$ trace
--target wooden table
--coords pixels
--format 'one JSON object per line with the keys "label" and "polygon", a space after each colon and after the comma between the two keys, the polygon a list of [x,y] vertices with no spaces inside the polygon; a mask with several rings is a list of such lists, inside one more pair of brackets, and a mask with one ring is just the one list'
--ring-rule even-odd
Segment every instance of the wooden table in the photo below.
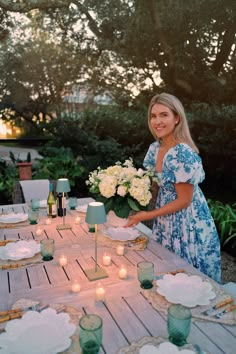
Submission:
{"label": "wooden table", "polygon": [[[136,251],[126,248],[125,256],[117,256],[114,248],[109,248],[102,244],[98,243],[98,264],[106,270],[110,276],[100,281],[106,292],[105,302],[95,302],[95,291],[98,281],[88,281],[84,273],[84,269],[94,267],[94,245],[93,234],[88,232],[87,225],[84,221],[84,216],[76,211],[67,211],[66,222],[71,225],[72,229],[58,231],[55,226],[62,223],[62,218],[52,219],[51,225],[45,225],[46,210],[42,209],[39,223],[43,231],[43,235],[37,236],[35,225],[18,228],[10,228],[0,229],[0,239],[34,239],[39,240],[46,237],[54,238],[56,246],[54,260],[29,267],[10,270],[0,270],[0,310],[9,309],[19,299],[24,298],[36,300],[46,303],[61,303],[68,304],[86,313],[95,313],[101,316],[103,320],[103,343],[99,353],[115,354],[119,349],[128,345],[133,341],[137,341],[144,336],[167,337],[166,315],[154,309],[145,297],[137,279],[137,262],[144,260],[151,260],[155,266],[155,273],[171,271],[181,267],[193,274],[201,275],[197,270],[178,257],[161,246],[151,238],[151,231],[141,224],[142,231],[150,236],[150,240],[146,249],[142,251]],[[235,353],[236,339],[236,326],[231,326],[205,321],[194,321],[191,326],[191,331],[188,339],[189,343],[200,345],[202,349],[214,354],[224,353],[229,354]],[[26,212],[26,204],[0,206],[0,212],[12,211],[19,212]],[[102,265],[102,256],[105,251],[109,251],[112,257],[112,265],[106,267]],[[120,265],[125,265],[128,270],[128,279],[122,280],[117,276]],[[74,279],[78,279],[82,290],[78,293],[71,293],[71,286]],[[69,259],[69,263],[64,267],[59,266],[58,259],[63,254]],[[75,216],[80,216],[82,221],[80,225],[75,224]],[[82,204],[87,200],[78,200]]]}

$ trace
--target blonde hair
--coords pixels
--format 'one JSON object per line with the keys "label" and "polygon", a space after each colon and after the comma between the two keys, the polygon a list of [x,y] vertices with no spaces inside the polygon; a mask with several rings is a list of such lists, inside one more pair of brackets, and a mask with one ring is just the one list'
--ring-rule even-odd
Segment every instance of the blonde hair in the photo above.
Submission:
{"label": "blonde hair", "polygon": [[169,108],[173,113],[173,114],[179,118],[179,121],[175,128],[174,132],[174,136],[175,140],[184,143],[188,144],[192,149],[198,153],[199,151],[192,138],[190,132],[187,120],[183,106],[179,99],[173,95],[166,93],[162,93],[156,95],[151,99],[148,110],[148,122],[149,128],[154,138],[158,140],[154,131],[150,123],[151,117],[151,113],[152,107],[156,104],[162,104]]}

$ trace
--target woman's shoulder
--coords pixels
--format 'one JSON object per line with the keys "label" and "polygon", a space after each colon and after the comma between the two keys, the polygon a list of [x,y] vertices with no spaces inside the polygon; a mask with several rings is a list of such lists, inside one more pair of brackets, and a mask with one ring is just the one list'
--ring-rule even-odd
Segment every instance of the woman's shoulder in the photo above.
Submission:
{"label": "woman's shoulder", "polygon": [[180,163],[186,163],[193,164],[197,163],[198,164],[202,164],[202,161],[198,153],[191,147],[188,144],[184,143],[178,143],[168,151],[167,158],[167,162],[170,162],[174,160]]}

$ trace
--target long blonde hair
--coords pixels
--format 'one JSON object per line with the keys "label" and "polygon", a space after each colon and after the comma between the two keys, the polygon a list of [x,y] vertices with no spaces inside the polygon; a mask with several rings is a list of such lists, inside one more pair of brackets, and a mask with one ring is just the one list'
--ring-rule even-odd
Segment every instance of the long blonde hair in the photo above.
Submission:
{"label": "long blonde hair", "polygon": [[173,95],[166,93],[162,93],[156,95],[151,99],[148,110],[148,122],[149,128],[152,134],[156,140],[159,140],[156,135],[150,123],[151,117],[151,113],[152,107],[156,104],[162,104],[169,108],[173,113],[173,114],[179,118],[179,121],[175,128],[174,132],[174,136],[175,140],[188,144],[192,149],[198,153],[199,151],[192,138],[190,132],[188,124],[183,106],[179,99]]}

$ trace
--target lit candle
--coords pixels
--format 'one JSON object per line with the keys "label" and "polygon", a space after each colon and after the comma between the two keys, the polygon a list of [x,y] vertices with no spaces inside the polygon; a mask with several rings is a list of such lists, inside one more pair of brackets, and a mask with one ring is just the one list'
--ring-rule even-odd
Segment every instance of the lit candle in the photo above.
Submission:
{"label": "lit candle", "polygon": [[117,255],[123,256],[124,254],[124,246],[123,245],[119,245],[118,247],[117,245],[116,251]]}
{"label": "lit candle", "polygon": [[74,293],[76,293],[80,291],[81,287],[77,280],[74,280],[71,287],[71,291]]}
{"label": "lit candle", "polygon": [[81,217],[76,217],[75,220],[75,224],[80,224],[81,219],[79,218]]}
{"label": "lit candle", "polygon": [[99,283],[96,289],[96,301],[104,301],[105,299],[105,291],[101,284],[102,283]]}
{"label": "lit candle", "polygon": [[121,267],[119,270],[119,278],[122,279],[126,279],[127,277],[127,269],[125,267]]}
{"label": "lit candle", "polygon": [[67,264],[67,258],[63,255],[59,258],[59,262],[60,266],[66,266]]}
{"label": "lit candle", "polygon": [[42,234],[43,231],[39,226],[36,230],[36,235],[39,236]]}
{"label": "lit candle", "polygon": [[111,264],[111,256],[105,253],[104,252],[103,259],[103,265],[108,266]]}
{"label": "lit candle", "polygon": [[46,224],[49,225],[51,224],[51,219],[49,218],[46,219]]}

